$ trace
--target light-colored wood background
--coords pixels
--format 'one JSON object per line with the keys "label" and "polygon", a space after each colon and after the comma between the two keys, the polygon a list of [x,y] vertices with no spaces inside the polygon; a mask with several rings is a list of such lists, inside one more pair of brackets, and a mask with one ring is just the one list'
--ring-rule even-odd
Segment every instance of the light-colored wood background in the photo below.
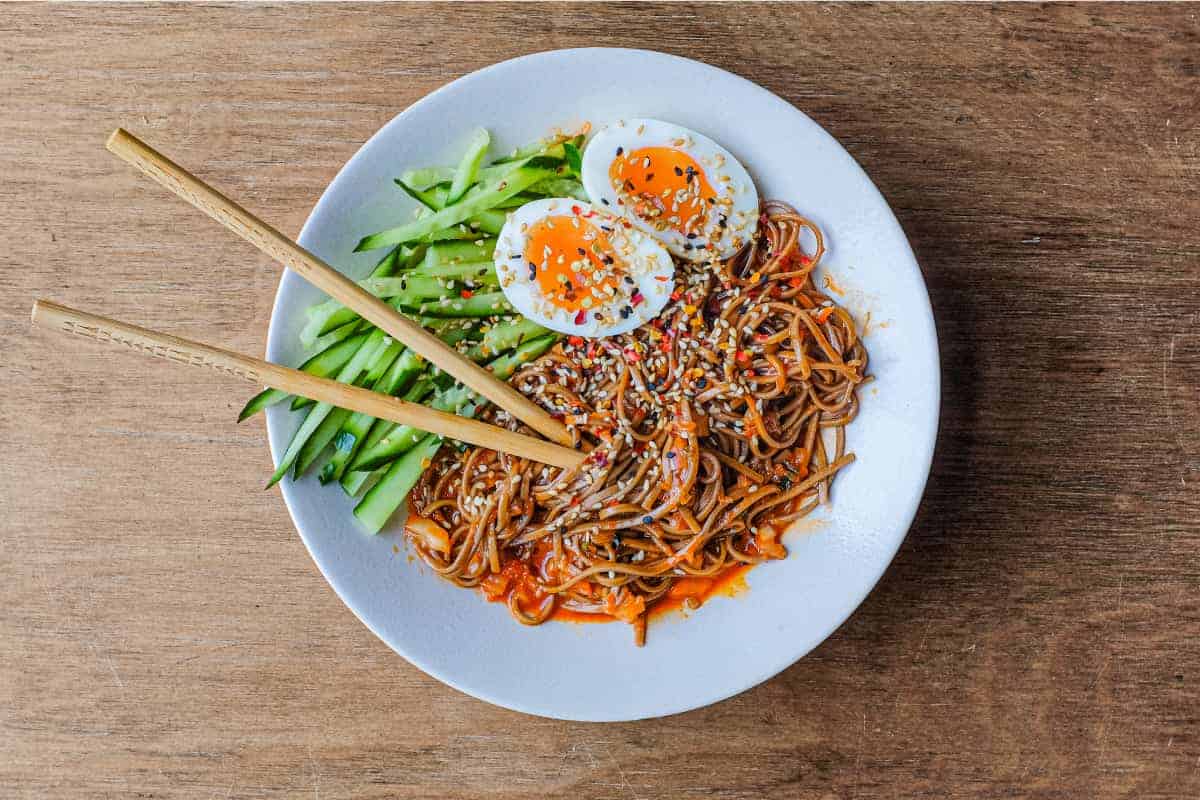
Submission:
{"label": "light-colored wood background", "polygon": [[[5,5],[0,22],[0,797],[798,798],[887,797],[1186,798],[1200,794],[1200,15],[1197,5],[1079,6],[77,6]],[[654,47],[701,58],[755,80],[808,112],[844,143],[876,180],[910,235],[932,292],[943,349],[945,398],[938,456],[923,510],[895,563],[861,609],[812,655],[752,692],[692,714],[635,724],[585,725],[535,719],[491,707],[438,684],[395,656],[344,609],[308,558],[276,493],[259,491],[270,464],[260,421],[234,426],[245,388],[183,369],[143,370],[131,357],[29,330],[28,307],[36,295],[253,353],[261,352],[278,269],[103,151],[104,136],[119,123],[143,134],[287,231],[296,231],[324,186],[362,141],[408,103],[463,73],[528,51],[587,44]]]}

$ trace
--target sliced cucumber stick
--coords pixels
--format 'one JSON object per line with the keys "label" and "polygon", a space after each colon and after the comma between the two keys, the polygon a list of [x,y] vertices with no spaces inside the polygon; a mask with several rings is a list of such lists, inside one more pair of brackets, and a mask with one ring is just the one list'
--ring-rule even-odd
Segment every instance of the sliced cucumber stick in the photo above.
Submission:
{"label": "sliced cucumber stick", "polygon": [[497,323],[487,330],[481,341],[468,351],[468,356],[474,360],[486,360],[529,341],[549,333],[548,329],[529,319],[519,316],[509,321]]}
{"label": "sliced cucumber stick", "polygon": [[430,245],[427,249],[421,263],[417,268],[418,272],[439,265],[470,261],[483,261],[492,262],[497,240],[493,238],[484,238],[468,242],[441,242]]}
{"label": "sliced cucumber stick", "polygon": [[[359,314],[332,300],[308,308],[308,321],[300,334],[300,340],[305,347],[311,349],[319,337],[341,326],[359,319]],[[395,247],[387,253],[370,273],[369,278],[380,278],[390,276],[403,266],[409,266],[410,259],[423,258],[425,254],[414,248]]]}
{"label": "sliced cucumber stick", "polygon": [[371,533],[378,533],[401,504],[436,454],[442,443],[441,437],[429,434],[401,458],[394,463],[368,492],[354,510],[354,514]]}
{"label": "sliced cucumber stick", "polygon": [[422,300],[405,305],[405,309],[424,315],[435,317],[481,317],[513,314],[513,309],[502,292],[497,291],[480,294],[475,294],[469,298],[443,298],[435,300]]}
{"label": "sliced cucumber stick", "polygon": [[297,479],[307,472],[334,439],[351,414],[351,412],[334,407],[324,418],[301,448],[294,466],[293,479]]}
{"label": "sliced cucumber stick", "polygon": [[[348,465],[376,421],[374,417],[357,411],[346,418],[333,440],[334,450],[332,457],[324,466],[319,477],[322,483],[341,479]],[[373,380],[369,372],[366,382],[375,391],[388,395],[395,395],[424,369],[424,359],[413,351],[406,349],[397,358],[393,358],[385,373]]]}
{"label": "sliced cucumber stick", "polygon": [[457,203],[476,182],[482,161],[490,144],[490,137],[486,129],[477,129],[472,135],[465,153],[460,161],[446,199],[447,206]]}
{"label": "sliced cucumber stick", "polygon": [[432,214],[417,219],[406,224],[370,235],[361,240],[355,249],[361,251],[376,249],[392,245],[414,242],[431,233],[457,225],[479,213],[492,209],[498,203],[518,194],[539,181],[558,175],[560,169],[566,169],[562,161],[543,157],[532,158],[503,177],[480,183],[471,189],[458,202]]}
{"label": "sliced cucumber stick", "polygon": [[[293,437],[268,483],[267,488],[277,483],[296,461],[302,449],[334,407],[326,403],[317,403],[313,407]],[[384,333],[377,329],[368,335],[366,340],[349,361],[336,375],[335,380],[344,383],[354,383],[368,366],[371,358],[384,339]]]}

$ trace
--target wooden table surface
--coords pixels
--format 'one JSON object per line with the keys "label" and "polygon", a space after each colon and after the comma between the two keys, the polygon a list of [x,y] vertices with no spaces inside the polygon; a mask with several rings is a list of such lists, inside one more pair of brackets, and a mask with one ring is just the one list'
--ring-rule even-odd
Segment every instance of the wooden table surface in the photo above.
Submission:
{"label": "wooden table surface", "polygon": [[[1186,798],[1200,792],[1200,6],[1060,6],[57,6],[18,5],[0,14],[0,531],[0,797],[802,798]],[[938,455],[920,515],[893,565],[860,610],[810,656],[746,694],[688,715],[629,724],[565,724],[497,709],[447,688],[407,664],[361,626],[317,573],[276,494],[259,489],[270,464],[261,420],[235,426],[245,386],[29,330],[28,309],[37,295],[253,353],[262,352],[278,269],[102,150],[109,129],[126,124],[293,233],[330,179],[361,142],[406,105],[465,72],[530,51],[590,44],[657,48],[700,58],[756,81],[804,110],[838,138],[873,176],[910,236],[932,295],[941,340],[944,396]]]}

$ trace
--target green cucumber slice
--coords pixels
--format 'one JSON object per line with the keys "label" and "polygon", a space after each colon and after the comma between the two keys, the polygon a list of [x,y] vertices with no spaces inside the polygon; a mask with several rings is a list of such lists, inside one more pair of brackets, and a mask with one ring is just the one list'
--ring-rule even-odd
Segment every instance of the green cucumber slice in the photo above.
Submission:
{"label": "green cucumber slice", "polygon": [[370,235],[361,240],[355,249],[356,252],[375,249],[391,245],[414,242],[431,233],[462,223],[470,217],[493,208],[498,203],[518,194],[539,181],[559,174],[565,167],[561,161],[544,157],[534,157],[504,177],[479,184],[470,189],[460,201],[441,210],[403,225]]}
{"label": "green cucumber slice", "polygon": [[465,195],[469,188],[476,183],[481,163],[490,143],[490,136],[486,130],[481,128],[474,131],[463,156],[460,161],[445,201],[446,206],[454,205]]}
{"label": "green cucumber slice", "polygon": [[378,533],[384,526],[418,480],[441,446],[442,438],[431,434],[426,436],[390,467],[354,509],[354,514],[371,534]]}

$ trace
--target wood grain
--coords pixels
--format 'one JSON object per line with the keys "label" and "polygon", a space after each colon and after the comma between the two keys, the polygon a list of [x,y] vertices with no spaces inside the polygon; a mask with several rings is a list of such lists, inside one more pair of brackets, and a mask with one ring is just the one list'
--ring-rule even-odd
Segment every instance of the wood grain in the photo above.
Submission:
{"label": "wood grain", "polygon": [[[0,795],[5,797],[806,798],[1186,798],[1200,795],[1200,16],[1196,5],[664,5],[153,6],[9,5],[0,17],[0,253],[0,527]],[[942,346],[945,398],[935,471],[917,523],[882,582],[855,615],[815,652],[770,682],[720,705],[665,720],[601,726],[544,721],[493,708],[440,685],[395,656],[344,609],[308,558],[277,495],[256,490],[271,465],[260,422],[234,427],[238,402],[222,384],[182,393],[174,370],[131,382],[123,354],[80,354],[28,329],[28,305],[40,294],[198,339],[220,326],[224,345],[261,353],[278,272],[105,153],[102,139],[118,123],[171,142],[172,153],[289,231],[296,231],[326,183],[362,142],[402,107],[464,72],[529,51],[588,44],[650,47],[701,58],[744,75],[799,106],[839,138],[875,179],[909,233],[932,292]]]}

